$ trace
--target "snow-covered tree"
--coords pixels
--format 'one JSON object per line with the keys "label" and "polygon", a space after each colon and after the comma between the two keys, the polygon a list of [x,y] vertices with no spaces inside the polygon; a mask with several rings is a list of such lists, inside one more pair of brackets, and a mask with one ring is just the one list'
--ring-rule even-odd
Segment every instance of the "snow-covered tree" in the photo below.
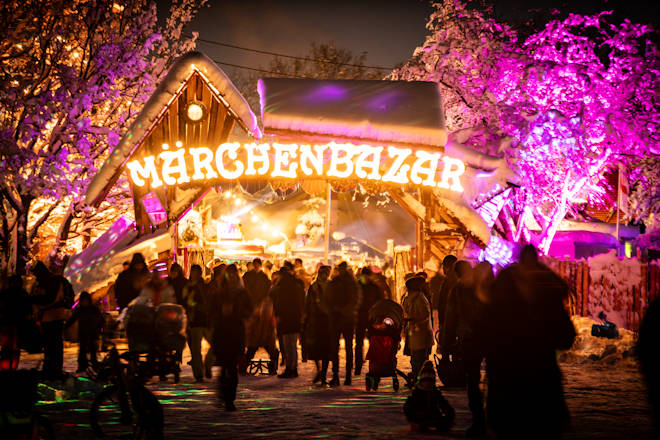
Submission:
{"label": "snow-covered tree", "polygon": [[[174,0],[164,25],[159,25],[156,14],[156,2],[152,0],[121,1],[103,0],[16,0],[3,3],[0,11],[0,160],[3,176],[0,180],[0,243],[1,267],[5,270],[21,272],[30,256],[30,249],[41,240],[41,228],[56,231],[53,241],[55,255],[68,238],[71,229],[89,232],[89,226],[99,221],[99,214],[106,223],[115,219],[122,205],[112,202],[98,214],[83,210],[80,203],[90,179],[136,115],[173,59],[194,47],[194,39],[182,38],[182,27],[190,21],[204,0]],[[120,191],[116,195],[125,201]],[[38,215],[31,215],[34,207]]]}
{"label": "snow-covered tree", "polygon": [[654,32],[650,27],[625,21],[613,23],[608,12],[587,16],[571,14],[564,18],[552,16],[544,28],[521,40],[511,28],[490,18],[488,11],[470,8],[458,0],[449,0],[437,5],[427,25],[430,33],[422,47],[417,48],[408,64],[390,75],[392,79],[437,81],[443,89],[449,130],[460,130],[463,138],[470,132],[482,134],[485,128],[499,136],[498,146],[511,146],[503,152],[519,176],[522,190],[517,192],[543,229],[534,241],[546,253],[560,223],[573,208],[573,202],[584,199],[597,203],[604,203],[603,173],[613,163],[660,153],[658,142],[659,125],[658,98],[660,65],[657,48],[653,42]]}

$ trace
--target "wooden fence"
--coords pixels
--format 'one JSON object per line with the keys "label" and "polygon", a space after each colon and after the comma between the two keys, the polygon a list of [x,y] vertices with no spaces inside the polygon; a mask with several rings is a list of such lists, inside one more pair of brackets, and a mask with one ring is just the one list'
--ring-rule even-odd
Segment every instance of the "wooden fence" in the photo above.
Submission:
{"label": "wooden fence", "polygon": [[639,285],[633,285],[622,291],[615,291],[613,286],[600,280],[591,280],[589,260],[562,260],[546,257],[542,260],[567,282],[571,293],[570,308],[572,314],[580,316],[590,316],[594,314],[593,305],[603,299],[595,296],[609,296],[612,300],[610,304],[613,312],[619,314],[624,320],[623,327],[633,331],[637,331],[649,303],[660,296],[660,262],[640,262],[641,275]]}

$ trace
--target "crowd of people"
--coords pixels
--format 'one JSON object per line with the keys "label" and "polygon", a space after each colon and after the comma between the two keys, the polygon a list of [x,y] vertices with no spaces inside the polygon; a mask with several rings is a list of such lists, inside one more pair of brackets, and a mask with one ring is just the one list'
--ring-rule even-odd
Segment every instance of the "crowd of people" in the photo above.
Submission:
{"label": "crowd of people", "polygon": [[[424,272],[407,274],[401,305],[405,322],[402,330],[404,354],[410,356],[410,384],[413,391],[403,408],[413,428],[447,430],[453,424],[454,410],[436,383],[436,373],[444,383],[458,370],[465,386],[473,420],[467,436],[482,436],[489,426],[503,438],[522,438],[529,432],[556,439],[568,420],[556,350],[570,348],[576,333],[566,307],[568,289],[565,282],[539,261],[535,248],[528,246],[521,252],[520,261],[494,274],[490,263],[472,264],[447,255],[440,269],[431,278]],[[332,267],[318,263],[313,277],[306,272],[302,260],[286,261],[277,269],[256,257],[242,272],[236,264],[217,264],[206,281],[202,266],[191,265],[187,279],[181,266],[172,263],[167,278],[149,271],[143,257],[136,253],[115,281],[114,295],[118,309],[124,310],[135,304],[178,303],[187,314],[187,341],[191,355],[190,365],[196,382],[212,378],[212,366],[219,365],[218,392],[220,405],[233,412],[239,376],[244,374],[260,347],[269,354],[268,373],[283,379],[298,378],[299,350],[303,361],[312,361],[317,368],[311,382],[333,387],[340,385],[340,351],[343,338],[345,354],[343,384],[350,385],[354,375],[361,375],[365,364],[364,341],[370,327],[370,310],[381,301],[396,300],[383,274],[376,267],[351,268],[345,261]],[[41,262],[31,269],[37,279],[29,295],[21,288],[21,277],[12,277],[1,296],[3,322],[21,330],[35,309],[44,335],[44,371],[50,378],[62,375],[62,331],[76,321],[80,328],[79,371],[96,362],[97,339],[103,327],[103,318],[87,292],[80,295],[73,313],[69,316],[71,290],[67,280],[49,272]],[[485,380],[488,391],[485,405],[481,389]],[[485,360],[486,380],[480,374]],[[210,348],[203,354],[203,339]],[[435,345],[435,364],[430,360]]]}

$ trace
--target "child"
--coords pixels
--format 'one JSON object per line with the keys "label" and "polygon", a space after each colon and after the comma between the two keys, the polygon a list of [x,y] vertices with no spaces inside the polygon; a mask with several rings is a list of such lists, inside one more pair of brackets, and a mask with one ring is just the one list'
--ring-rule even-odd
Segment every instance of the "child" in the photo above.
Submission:
{"label": "child", "polygon": [[75,308],[71,317],[66,323],[65,328],[70,327],[74,322],[78,321],[79,348],[77,374],[87,370],[88,364],[87,356],[89,353],[92,366],[95,366],[97,362],[96,355],[99,335],[103,327],[104,319],[99,309],[92,302],[91,295],[87,292],[82,292],[79,297],[78,306]]}
{"label": "child", "polygon": [[431,427],[435,427],[440,432],[447,432],[455,419],[455,411],[436,386],[435,383],[435,372],[432,362],[427,360],[421,368],[417,384],[411,395],[407,399],[404,405],[404,412],[411,425],[412,431],[425,431]]}

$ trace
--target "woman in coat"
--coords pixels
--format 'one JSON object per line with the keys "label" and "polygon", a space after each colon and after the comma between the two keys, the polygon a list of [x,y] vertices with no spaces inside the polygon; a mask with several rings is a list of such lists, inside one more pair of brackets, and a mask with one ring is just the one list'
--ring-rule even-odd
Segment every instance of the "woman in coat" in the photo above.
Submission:
{"label": "woman in coat", "polygon": [[243,284],[236,265],[232,264],[226,268],[220,291],[215,298],[214,312],[212,319],[214,323],[213,344],[217,363],[221,368],[218,383],[218,397],[224,404],[226,411],[235,411],[234,401],[236,397],[236,391],[238,383],[238,363],[245,350],[245,322],[250,316],[252,308],[249,296]]}

